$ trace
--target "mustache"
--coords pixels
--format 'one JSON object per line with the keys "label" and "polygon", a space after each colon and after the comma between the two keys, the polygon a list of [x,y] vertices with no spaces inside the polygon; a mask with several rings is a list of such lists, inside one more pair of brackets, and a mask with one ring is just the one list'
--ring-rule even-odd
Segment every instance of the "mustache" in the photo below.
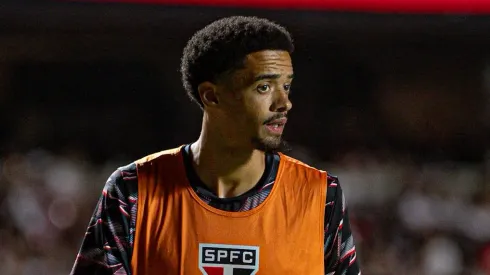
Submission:
{"label": "mustache", "polygon": [[287,113],[281,113],[283,114],[278,114],[274,115],[266,120],[263,124],[267,124],[277,119],[287,118]]}

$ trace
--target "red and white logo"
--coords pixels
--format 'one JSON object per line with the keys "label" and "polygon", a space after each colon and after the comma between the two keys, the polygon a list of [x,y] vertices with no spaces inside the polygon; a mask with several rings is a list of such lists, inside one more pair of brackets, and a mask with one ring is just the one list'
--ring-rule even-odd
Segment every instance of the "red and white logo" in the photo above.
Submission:
{"label": "red and white logo", "polygon": [[255,275],[259,269],[259,247],[255,246],[228,245],[222,244],[209,244],[203,243],[199,245],[199,268],[203,275]]}

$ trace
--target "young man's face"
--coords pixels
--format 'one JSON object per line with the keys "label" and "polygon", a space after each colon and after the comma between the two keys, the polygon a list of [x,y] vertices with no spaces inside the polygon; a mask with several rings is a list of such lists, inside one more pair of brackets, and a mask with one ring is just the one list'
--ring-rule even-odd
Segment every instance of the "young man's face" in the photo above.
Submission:
{"label": "young man's face", "polygon": [[219,127],[225,132],[224,136],[234,139],[234,143],[247,143],[258,149],[266,151],[279,149],[282,144],[282,135],[287,119],[287,115],[292,106],[289,96],[293,75],[293,68],[290,55],[287,51],[268,50],[248,54],[244,63],[244,68],[236,71],[230,76],[227,85],[218,85],[218,89],[222,91],[220,105],[224,117],[221,121],[223,127]]}

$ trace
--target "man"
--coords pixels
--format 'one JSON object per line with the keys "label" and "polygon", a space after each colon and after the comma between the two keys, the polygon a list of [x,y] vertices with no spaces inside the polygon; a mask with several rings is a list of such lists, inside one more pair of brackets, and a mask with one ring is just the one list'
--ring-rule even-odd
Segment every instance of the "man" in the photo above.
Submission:
{"label": "man", "polygon": [[289,98],[293,74],[290,54],[294,51],[291,36],[284,28],[267,20],[253,17],[229,17],[214,22],[195,34],[184,49],[181,68],[183,84],[190,97],[199,104],[203,111],[202,132],[196,142],[149,156],[116,170],[108,180],[91,221],[71,274],[195,275],[262,274],[360,274],[343,195],[336,178],[280,153],[282,133],[292,106]]}

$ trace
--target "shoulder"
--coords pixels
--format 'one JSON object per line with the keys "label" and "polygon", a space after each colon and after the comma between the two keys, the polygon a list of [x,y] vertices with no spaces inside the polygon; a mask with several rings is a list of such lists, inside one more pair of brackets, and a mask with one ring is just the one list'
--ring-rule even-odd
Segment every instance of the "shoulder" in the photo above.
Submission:
{"label": "shoulder", "polygon": [[303,162],[290,156],[280,153],[279,155],[281,160],[291,165],[308,170],[314,171],[318,171],[325,172],[321,170]]}
{"label": "shoulder", "polygon": [[334,208],[339,209],[343,212],[345,209],[345,197],[338,177],[330,174],[331,173],[327,173],[327,192],[326,205],[329,206],[337,206]]}
{"label": "shoulder", "polygon": [[292,157],[281,153],[280,155],[279,153],[282,162],[284,162],[289,166],[293,167],[298,170],[302,170],[315,174],[323,174],[325,175],[329,174],[325,171],[312,166]]}
{"label": "shoulder", "polygon": [[335,188],[341,190],[339,178],[331,173],[321,169],[319,169],[303,162],[292,157],[288,156],[284,154],[280,154],[281,160],[286,162],[295,167],[298,169],[303,169],[310,172],[317,174],[322,174],[325,176],[325,180],[326,184],[329,188]]}
{"label": "shoulder", "polygon": [[280,154],[282,165],[284,165],[283,173],[288,174],[301,182],[310,182],[314,181],[324,185],[327,180],[328,174],[326,171],[316,168],[312,166],[294,158],[283,154]]}
{"label": "shoulder", "polygon": [[137,167],[135,162],[130,163],[130,164],[117,168],[109,177],[106,182],[103,192],[119,198],[125,198],[129,197],[133,193],[137,191]]}
{"label": "shoulder", "polygon": [[336,187],[340,188],[340,184],[339,179],[338,177],[333,175],[329,173],[327,173],[327,185],[330,187]]}
{"label": "shoulder", "polygon": [[183,146],[178,146],[180,147],[165,150],[148,155],[135,161],[136,167],[137,168],[163,160],[174,159],[180,155]]}
{"label": "shoulder", "polygon": [[333,175],[329,173],[327,173],[327,180],[326,182],[330,196],[334,194],[334,197],[343,196],[342,190],[339,179],[338,177]]}

